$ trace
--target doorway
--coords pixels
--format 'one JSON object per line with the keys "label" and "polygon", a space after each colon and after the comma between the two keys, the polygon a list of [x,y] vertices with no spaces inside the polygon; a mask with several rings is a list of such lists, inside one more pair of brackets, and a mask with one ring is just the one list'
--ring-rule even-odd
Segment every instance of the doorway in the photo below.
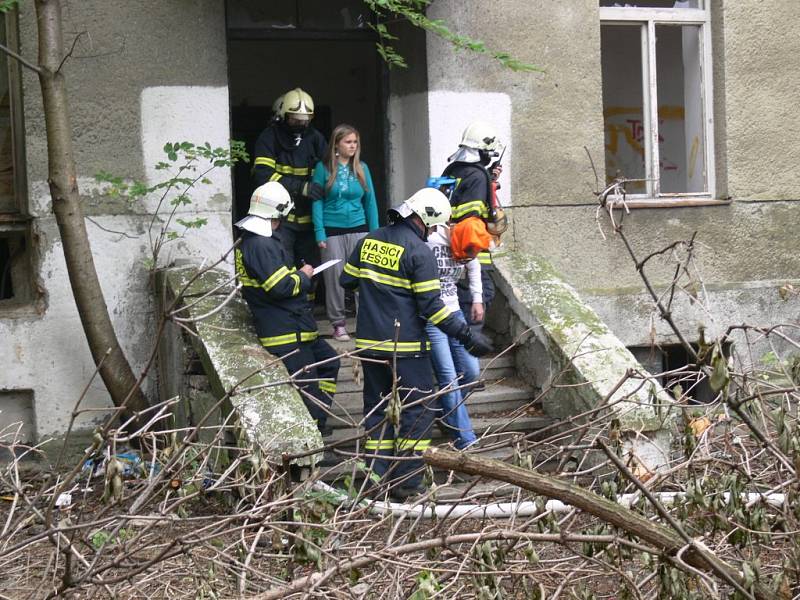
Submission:
{"label": "doorway", "polygon": [[[360,0],[349,0],[333,3],[328,0],[284,0],[280,2],[264,2],[260,0],[227,0],[226,4],[231,125],[231,138],[244,142],[252,158],[255,140],[270,121],[272,104],[281,94],[299,86],[311,95],[315,104],[315,117],[312,123],[328,140],[333,128],[340,123],[348,123],[360,130],[362,145],[361,159],[370,166],[380,214],[385,214],[388,204],[385,196],[386,170],[385,145],[386,70],[375,49],[375,32],[368,27],[372,16]],[[246,214],[252,189],[249,164],[238,164],[234,170],[234,222]]]}

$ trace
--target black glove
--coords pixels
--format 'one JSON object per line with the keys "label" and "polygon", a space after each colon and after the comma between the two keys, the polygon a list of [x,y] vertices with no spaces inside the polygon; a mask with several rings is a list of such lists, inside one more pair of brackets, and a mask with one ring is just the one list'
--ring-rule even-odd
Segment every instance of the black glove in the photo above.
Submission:
{"label": "black glove", "polygon": [[479,330],[468,327],[459,339],[470,354],[477,357],[485,356],[493,351],[493,345],[490,339]]}
{"label": "black glove", "polygon": [[318,200],[323,198],[325,194],[322,186],[315,182],[309,182],[307,186],[307,197],[313,200]]}

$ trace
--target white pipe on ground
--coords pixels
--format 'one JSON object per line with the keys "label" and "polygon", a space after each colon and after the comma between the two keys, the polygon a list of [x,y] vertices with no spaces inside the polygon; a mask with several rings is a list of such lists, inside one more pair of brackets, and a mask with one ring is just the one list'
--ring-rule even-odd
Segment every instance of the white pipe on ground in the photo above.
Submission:
{"label": "white pipe on ground", "polygon": [[[379,501],[362,501],[362,505],[368,506],[371,513],[382,516],[391,515],[405,515],[424,518],[495,518],[524,517],[539,515],[539,505],[534,501],[512,502],[505,502],[486,504],[433,504],[429,503],[409,504]],[[748,504],[764,498],[770,505],[777,507],[785,502],[785,494],[777,493],[763,495],[756,493],[744,493],[741,498]],[[342,504],[353,501],[344,492],[321,481],[313,483],[313,488],[336,496],[338,502]],[[652,492],[653,496],[666,506],[671,505],[677,496],[684,496],[686,492]],[[545,511],[562,513],[572,510],[572,506],[557,500],[548,500],[545,504]],[[638,492],[620,495],[616,502],[627,509],[642,496]],[[726,503],[730,494],[726,492],[722,495]]]}

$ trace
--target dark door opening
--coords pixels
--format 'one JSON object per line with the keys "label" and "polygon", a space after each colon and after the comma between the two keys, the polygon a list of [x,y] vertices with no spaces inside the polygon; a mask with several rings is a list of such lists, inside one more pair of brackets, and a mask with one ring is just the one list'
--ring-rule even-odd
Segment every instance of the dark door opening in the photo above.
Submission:
{"label": "dark door opening", "polygon": [[[375,34],[367,25],[371,16],[359,0],[332,3],[327,0],[289,0],[281,2],[264,2],[260,0],[227,0],[227,11],[229,80],[232,139],[244,141],[251,156],[256,138],[269,123],[272,105],[275,99],[292,88],[301,87],[311,95],[315,104],[314,126],[328,139],[333,128],[340,123],[348,123],[360,130],[362,145],[361,158],[370,166],[381,215],[386,211],[385,188],[385,74],[383,64],[375,49]],[[233,171],[234,196],[233,216],[236,221],[246,213],[252,188],[249,164],[240,164]]]}

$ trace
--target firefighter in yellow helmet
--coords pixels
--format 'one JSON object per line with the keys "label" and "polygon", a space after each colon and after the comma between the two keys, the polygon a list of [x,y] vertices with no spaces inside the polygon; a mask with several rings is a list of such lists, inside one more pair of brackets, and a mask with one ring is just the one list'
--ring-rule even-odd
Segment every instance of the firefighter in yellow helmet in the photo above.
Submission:
{"label": "firefighter in yellow helmet", "polygon": [[255,144],[253,170],[253,187],[257,188],[270,181],[278,181],[287,189],[295,206],[285,219],[282,238],[291,263],[298,267],[305,263],[318,263],[318,249],[315,241],[311,216],[311,201],[323,193],[321,186],[311,182],[311,174],[316,163],[323,157],[326,146],[325,137],[311,125],[314,114],[314,103],[310,95],[300,88],[294,88],[281,96],[272,107],[277,118],[261,133]]}

